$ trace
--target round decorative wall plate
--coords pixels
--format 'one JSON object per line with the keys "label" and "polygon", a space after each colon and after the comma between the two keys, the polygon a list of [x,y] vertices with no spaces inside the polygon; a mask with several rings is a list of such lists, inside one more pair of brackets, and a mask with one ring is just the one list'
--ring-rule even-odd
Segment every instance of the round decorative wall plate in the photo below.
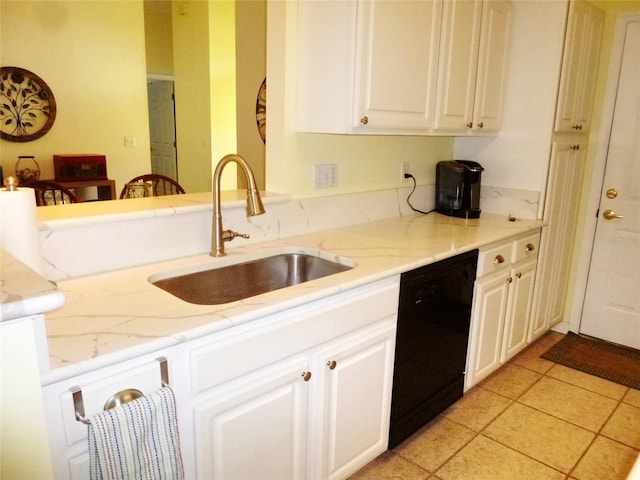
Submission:
{"label": "round decorative wall plate", "polygon": [[16,67],[0,67],[0,138],[15,142],[26,142],[34,140],[43,136],[51,129],[56,117],[56,105],[54,95],[45,81],[35,74],[27,70]]}
{"label": "round decorative wall plate", "polygon": [[263,142],[266,142],[266,77],[260,87],[258,92],[256,104],[256,116],[257,126],[258,130]]}

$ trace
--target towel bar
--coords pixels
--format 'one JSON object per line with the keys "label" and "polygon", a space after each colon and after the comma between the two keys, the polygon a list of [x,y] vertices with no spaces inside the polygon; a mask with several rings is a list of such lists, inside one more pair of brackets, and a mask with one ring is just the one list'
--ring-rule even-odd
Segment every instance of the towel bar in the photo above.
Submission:
{"label": "towel bar", "polygon": [[[119,405],[123,404],[136,399],[142,397],[143,393],[137,389],[126,389],[118,392],[111,396],[106,402],[103,409],[107,410]],[[85,415],[82,392],[81,388],[76,386],[71,389],[73,400],[76,420],[88,425],[92,424]],[[167,358],[163,357],[155,359],[160,363],[161,384],[164,388],[169,385]]]}

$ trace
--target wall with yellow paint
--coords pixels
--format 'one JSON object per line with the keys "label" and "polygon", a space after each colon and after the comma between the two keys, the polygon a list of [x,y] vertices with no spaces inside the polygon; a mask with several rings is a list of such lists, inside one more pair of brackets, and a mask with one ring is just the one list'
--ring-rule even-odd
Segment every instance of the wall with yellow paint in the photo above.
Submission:
{"label": "wall with yellow paint", "polygon": [[[149,135],[145,69],[143,5],[141,1],[96,2],[40,1],[0,1],[0,65],[24,68],[40,76],[52,89],[57,105],[57,117],[52,129],[44,136],[32,142],[0,141],[0,157],[5,175],[12,175],[18,155],[34,155],[41,166],[42,172],[41,178],[54,178],[52,155],[58,154],[97,153],[107,155],[108,177],[116,179],[119,189],[129,179],[150,169]],[[132,148],[125,147],[125,136],[135,138],[136,146]]]}

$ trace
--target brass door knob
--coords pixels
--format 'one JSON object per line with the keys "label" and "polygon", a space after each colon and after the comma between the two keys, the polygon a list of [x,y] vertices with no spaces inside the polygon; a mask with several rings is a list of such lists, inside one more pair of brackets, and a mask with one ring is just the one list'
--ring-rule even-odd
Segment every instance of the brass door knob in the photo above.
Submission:
{"label": "brass door knob", "polygon": [[469,122],[465,124],[467,128],[472,128],[473,126],[472,122]]}
{"label": "brass door knob", "polygon": [[483,122],[479,122],[481,123],[477,124],[478,128],[482,129],[484,126]]}
{"label": "brass door knob", "polygon": [[367,116],[365,116],[360,119],[362,120],[360,120],[362,124],[367,125],[369,120]]}
{"label": "brass door knob", "polygon": [[301,375],[304,381],[307,382],[311,379],[312,375],[311,372],[307,371],[304,372],[303,371]]}
{"label": "brass door knob", "polygon": [[328,366],[330,370],[334,370],[336,368],[337,364],[338,363],[334,360],[330,360],[332,361],[327,361],[327,366]]}
{"label": "brass door knob", "polygon": [[501,255],[497,255],[494,260],[494,264],[501,264],[505,262],[505,260],[503,256]]}
{"label": "brass door knob", "polygon": [[620,219],[625,218],[621,215],[616,214],[613,210],[608,209],[603,212],[603,217],[607,220],[618,219]]}
{"label": "brass door knob", "polygon": [[607,198],[611,199],[615,199],[617,197],[618,193],[616,189],[612,188],[611,188],[607,190],[606,193]]}
{"label": "brass door knob", "polygon": [[529,243],[528,243],[525,248],[526,251],[529,252],[530,252],[535,250],[535,246],[533,244]]}

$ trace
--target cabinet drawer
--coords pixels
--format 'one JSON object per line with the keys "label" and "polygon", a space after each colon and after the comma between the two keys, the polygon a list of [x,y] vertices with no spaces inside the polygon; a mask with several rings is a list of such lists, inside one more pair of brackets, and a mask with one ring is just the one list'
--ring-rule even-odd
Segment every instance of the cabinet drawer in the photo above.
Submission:
{"label": "cabinet drawer", "polygon": [[[158,361],[151,360],[134,368],[117,369],[106,369],[102,377],[98,371],[93,378],[80,379],[76,385],[81,389],[85,414],[88,418],[103,410],[106,401],[113,395],[122,390],[132,388],[140,390],[144,394],[150,393],[161,387],[161,380],[160,365]],[[70,446],[77,442],[86,441],[87,435],[87,425],[76,420],[72,393],[70,388],[63,387],[63,391],[58,394],[59,407],[61,412],[66,444]]]}
{"label": "cabinet drawer", "polygon": [[536,258],[538,254],[540,239],[540,233],[538,232],[513,242],[512,259],[513,263],[526,259]]}
{"label": "cabinet drawer", "polygon": [[479,251],[477,274],[477,277],[479,277],[490,274],[497,271],[500,271],[509,267],[511,259],[512,246],[512,242],[508,242],[494,247]]}

